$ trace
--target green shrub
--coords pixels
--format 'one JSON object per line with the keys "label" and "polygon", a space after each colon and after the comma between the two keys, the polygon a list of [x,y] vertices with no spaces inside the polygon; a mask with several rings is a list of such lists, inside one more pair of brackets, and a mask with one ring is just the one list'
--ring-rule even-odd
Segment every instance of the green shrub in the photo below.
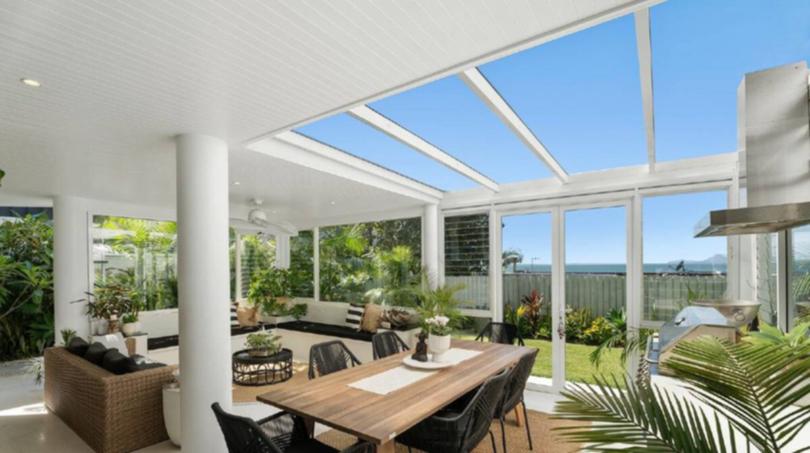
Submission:
{"label": "green shrub", "polygon": [[565,333],[567,341],[572,342],[582,342],[584,333],[591,325],[593,321],[593,317],[590,310],[584,308],[578,309],[573,309],[569,307],[566,308],[565,327]]}
{"label": "green shrub", "polygon": [[592,345],[597,345],[606,341],[619,332],[619,331],[613,323],[604,317],[601,316],[594,319],[590,327],[583,332],[582,340],[585,344]]}

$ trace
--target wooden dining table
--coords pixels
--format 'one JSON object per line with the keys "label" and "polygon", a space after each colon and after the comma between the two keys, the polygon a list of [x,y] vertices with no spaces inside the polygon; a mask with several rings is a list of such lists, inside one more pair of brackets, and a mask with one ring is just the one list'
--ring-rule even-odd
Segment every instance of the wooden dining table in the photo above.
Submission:
{"label": "wooden dining table", "polygon": [[452,347],[482,352],[448,368],[444,368],[422,379],[384,395],[350,386],[362,380],[401,366],[404,358],[413,352],[408,351],[304,382],[294,380],[275,386],[269,391],[258,396],[257,400],[305,418],[310,430],[316,422],[376,444],[378,452],[394,452],[394,438],[480,385],[488,378],[513,365],[524,355],[532,352],[530,348],[463,340],[452,340]]}

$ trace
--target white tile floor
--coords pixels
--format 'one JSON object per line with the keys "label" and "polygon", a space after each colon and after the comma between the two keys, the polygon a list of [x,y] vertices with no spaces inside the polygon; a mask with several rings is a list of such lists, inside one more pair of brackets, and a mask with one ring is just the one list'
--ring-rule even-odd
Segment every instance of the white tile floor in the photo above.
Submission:
{"label": "white tile floor", "polygon": [[[0,453],[50,453],[54,452],[65,453],[92,453],[91,449],[57,417],[46,410],[43,403],[42,387],[36,385],[30,375],[7,369],[0,376]],[[545,412],[551,411],[558,397],[538,392],[527,392],[526,397],[527,407],[534,410]],[[271,406],[257,404],[238,404],[234,406],[234,412],[255,419],[266,417],[275,411]],[[167,441],[138,451],[140,453],[175,453],[180,450]],[[325,429],[319,426],[319,431]]]}

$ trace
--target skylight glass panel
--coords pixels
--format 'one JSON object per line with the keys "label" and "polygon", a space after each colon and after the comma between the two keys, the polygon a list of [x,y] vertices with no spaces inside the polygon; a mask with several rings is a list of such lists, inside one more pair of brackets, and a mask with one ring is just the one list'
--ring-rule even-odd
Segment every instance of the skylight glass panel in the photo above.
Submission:
{"label": "skylight glass panel", "polygon": [[647,157],[634,23],[632,16],[625,16],[492,62],[480,67],[481,71],[564,168],[570,174],[647,163]]}
{"label": "skylight glass panel", "polygon": [[656,144],[659,160],[679,159],[737,150],[737,88],[745,73],[810,59],[810,2],[802,0],[765,1],[743,0],[672,0],[651,8],[651,29],[655,107]]}
{"label": "skylight glass panel", "polygon": [[476,183],[438,163],[366,124],[343,113],[317,121],[299,128],[294,131],[416,180],[443,190],[459,190],[478,187]]}
{"label": "skylight glass panel", "polygon": [[417,135],[499,183],[505,183],[550,177],[550,171],[491,110],[465,84],[458,76],[451,76],[404,92],[373,103],[370,107]]}

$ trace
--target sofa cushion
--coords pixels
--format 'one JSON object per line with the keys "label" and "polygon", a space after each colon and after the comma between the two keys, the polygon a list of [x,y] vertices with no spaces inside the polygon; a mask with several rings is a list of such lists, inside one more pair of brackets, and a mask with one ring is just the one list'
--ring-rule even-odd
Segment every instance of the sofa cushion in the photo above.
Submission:
{"label": "sofa cushion", "polygon": [[364,332],[376,333],[380,325],[383,312],[381,305],[371,304],[366,304],[361,322],[361,326],[360,330]]}
{"label": "sofa cushion", "polygon": [[108,349],[103,358],[102,363],[102,367],[106,370],[117,375],[126,374],[129,370],[129,366],[130,358],[121,353],[116,349]]}
{"label": "sofa cushion", "polygon": [[347,326],[354,329],[359,331],[361,326],[362,317],[365,309],[363,305],[351,303],[349,306],[345,321]]}
{"label": "sofa cushion", "polygon": [[127,365],[128,372],[136,372],[145,370],[149,369],[158,368],[166,366],[165,364],[158,362],[152,362],[142,356],[138,355],[134,355],[128,358]]}
{"label": "sofa cushion", "polygon": [[344,326],[317,323],[305,321],[293,321],[289,322],[277,324],[277,328],[282,329],[310,333],[331,337],[351,339],[370,342],[373,334],[366,332],[362,332],[350,327]]}
{"label": "sofa cushion", "polygon": [[100,366],[106,353],[107,349],[103,344],[97,342],[93,342],[87,349],[83,357],[90,362]]}
{"label": "sofa cushion", "polygon": [[83,357],[88,349],[89,345],[83,338],[79,337],[73,337],[70,341],[66,347],[68,351],[76,355]]}

